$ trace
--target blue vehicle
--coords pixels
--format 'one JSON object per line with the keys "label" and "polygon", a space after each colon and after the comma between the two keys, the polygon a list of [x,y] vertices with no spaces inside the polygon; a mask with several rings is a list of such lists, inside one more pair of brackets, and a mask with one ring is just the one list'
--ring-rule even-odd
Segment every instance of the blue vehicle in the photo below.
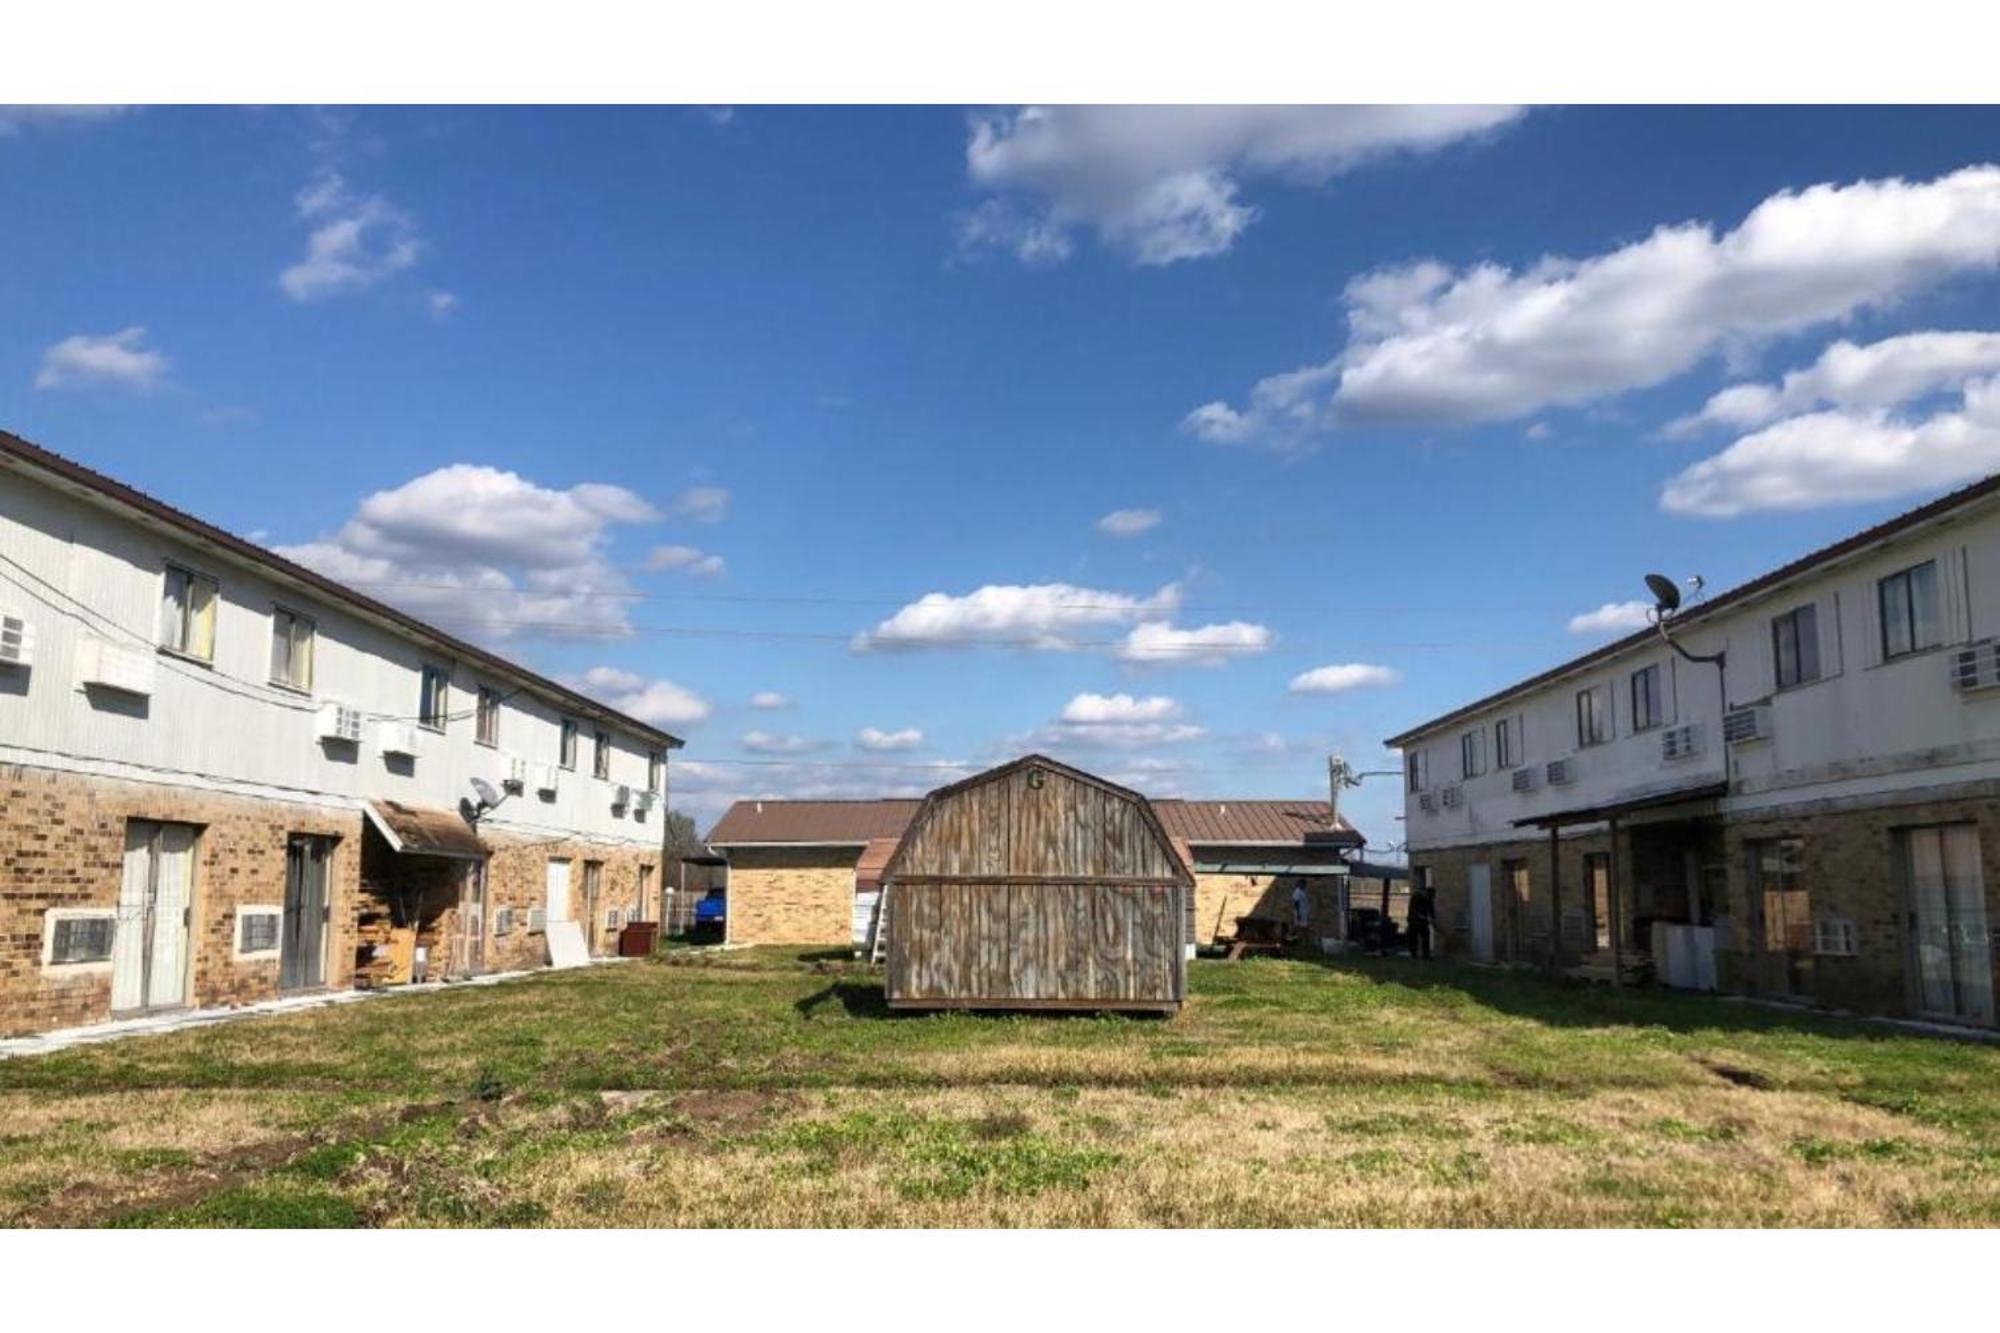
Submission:
{"label": "blue vehicle", "polygon": [[710,890],[694,904],[692,927],[695,934],[712,933],[719,938],[724,932],[726,924],[726,891],[718,888]]}

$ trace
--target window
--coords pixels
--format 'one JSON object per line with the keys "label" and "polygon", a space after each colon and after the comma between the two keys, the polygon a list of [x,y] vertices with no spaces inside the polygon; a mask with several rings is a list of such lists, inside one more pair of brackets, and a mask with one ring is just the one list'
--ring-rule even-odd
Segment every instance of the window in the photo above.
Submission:
{"label": "window", "polygon": [[559,761],[562,768],[574,771],[577,765],[578,725],[573,719],[563,718],[560,724],[560,738]]}
{"label": "window", "polygon": [[1631,693],[1631,726],[1634,733],[1653,729],[1664,721],[1661,698],[1660,668],[1657,663],[1633,672],[1630,679]]}
{"label": "window", "polygon": [[1408,790],[1413,793],[1424,791],[1428,783],[1426,752],[1418,749],[1409,753],[1406,759],[1408,786]]}
{"label": "window", "polygon": [[1930,561],[1882,579],[1877,586],[1882,628],[1882,652],[1885,660],[1907,655],[1936,646],[1940,641],[1935,561]]}
{"label": "window", "polygon": [[1855,923],[1850,919],[1839,917],[1820,917],[1813,922],[1813,951],[1815,955],[1849,957],[1858,956],[1858,936]]}
{"label": "window", "polygon": [[1605,742],[1609,736],[1610,729],[1608,688],[1602,684],[1579,691],[1576,697],[1578,747],[1594,746]]}
{"label": "window", "polygon": [[610,778],[611,741],[608,733],[600,730],[595,733],[593,770],[596,778],[606,780]]}
{"label": "window", "polygon": [[478,690],[476,720],[476,739],[479,744],[496,747],[499,742],[499,731],[501,696],[499,691],[482,685]]}
{"label": "window", "polygon": [[1461,779],[1467,780],[1480,776],[1483,771],[1480,737],[1478,731],[1469,731],[1461,735]]}
{"label": "window", "polygon": [[237,957],[274,954],[279,950],[280,932],[282,917],[281,909],[270,907],[244,907],[238,909],[236,951]]}
{"label": "window", "polygon": [[448,674],[444,669],[427,664],[422,666],[418,718],[421,725],[436,730],[443,730],[446,726],[448,702]]}
{"label": "window", "polygon": [[51,912],[48,921],[48,934],[44,960],[46,966],[68,966],[106,962],[111,956],[116,920],[114,913],[107,910],[100,912]]}
{"label": "window", "polygon": [[162,606],[160,647],[207,663],[213,660],[218,583],[213,579],[169,564],[166,569]]}
{"label": "window", "polygon": [[1818,680],[1820,676],[1819,645],[1815,605],[1807,604],[1774,618],[1772,628],[1775,680],[1777,688],[1783,689]]}
{"label": "window", "polygon": [[288,688],[310,692],[312,685],[315,629],[314,621],[279,607],[274,610],[271,660],[271,682]]}
{"label": "window", "polygon": [[1517,767],[1520,762],[1520,741],[1516,719],[1508,718],[1497,721],[1494,730],[1496,767],[1503,770]]}
{"label": "window", "polygon": [[665,769],[665,756],[663,751],[655,750],[649,753],[648,762],[648,790],[655,793],[662,793]]}

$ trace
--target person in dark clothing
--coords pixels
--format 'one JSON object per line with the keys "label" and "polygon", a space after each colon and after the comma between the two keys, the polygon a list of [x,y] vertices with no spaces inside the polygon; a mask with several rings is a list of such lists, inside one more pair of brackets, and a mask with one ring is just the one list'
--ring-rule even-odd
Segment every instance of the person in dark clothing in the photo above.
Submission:
{"label": "person in dark clothing", "polygon": [[1409,903],[1407,926],[1412,957],[1427,960],[1432,956],[1432,931],[1435,914],[1433,891],[1427,888],[1420,888],[1412,891]]}

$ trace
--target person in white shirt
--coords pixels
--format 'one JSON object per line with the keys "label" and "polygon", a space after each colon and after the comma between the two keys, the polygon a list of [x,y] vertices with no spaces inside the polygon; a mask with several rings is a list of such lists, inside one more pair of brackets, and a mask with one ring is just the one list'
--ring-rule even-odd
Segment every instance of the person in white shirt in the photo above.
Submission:
{"label": "person in white shirt", "polygon": [[1293,889],[1291,900],[1292,904],[1293,926],[1303,934],[1309,923],[1309,901],[1305,881],[1299,878]]}

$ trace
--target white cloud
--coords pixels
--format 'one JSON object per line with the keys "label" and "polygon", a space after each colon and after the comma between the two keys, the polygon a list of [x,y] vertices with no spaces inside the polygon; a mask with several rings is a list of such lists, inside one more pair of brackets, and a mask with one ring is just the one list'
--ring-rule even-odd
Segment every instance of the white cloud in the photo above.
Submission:
{"label": "white cloud", "polygon": [[962,596],[933,592],[904,607],[852,641],[855,651],[924,649],[977,645],[1013,646],[1049,650],[1074,650],[1082,645],[1076,635],[1092,628],[1124,625],[1169,614],[1179,605],[1179,586],[1169,583],[1147,598],[1057,583],[1033,585],[986,585]]}
{"label": "white cloud", "polygon": [[10,137],[31,129],[90,124],[121,116],[131,109],[123,106],[77,104],[73,105],[0,105],[0,138]]}
{"label": "white cloud", "polygon": [[794,734],[779,735],[759,730],[753,730],[743,734],[739,741],[744,748],[759,753],[774,754],[801,753],[821,747],[819,743]]}
{"label": "white cloud", "polygon": [[168,366],[167,358],[158,350],[144,346],[146,331],[143,326],[130,326],[107,335],[74,334],[46,348],[34,384],[38,390],[102,384],[148,391],[163,382]]}
{"label": "white cloud", "polygon": [[787,696],[777,691],[760,691],[752,695],[749,700],[751,707],[762,710],[780,710],[790,707],[793,701]]}
{"label": "white cloud", "polygon": [[455,311],[460,306],[460,299],[453,293],[446,291],[432,291],[426,298],[428,309],[434,319],[443,319]]}
{"label": "white cloud", "polygon": [[1990,271],[2000,264],[2000,167],[1981,164],[1926,182],[1886,179],[1784,192],[1766,198],[1735,229],[1719,234],[1706,222],[1662,226],[1641,241],[1580,260],[1550,256],[1519,270],[1485,262],[1459,271],[1430,260],[1362,275],[1346,288],[1349,343],[1332,361],[1266,378],[1241,410],[1219,402],[1197,408],[1183,423],[1192,434],[1219,442],[1286,444],[1339,423],[1462,423],[1516,418],[1551,406],[1576,405],[1665,381],[1710,356],[1891,304],[1955,274]]}
{"label": "white cloud", "polygon": [[714,486],[695,486],[684,490],[672,503],[669,510],[674,516],[687,518],[697,522],[708,523],[720,522],[727,517],[730,504],[730,491]]}
{"label": "white cloud", "polygon": [[520,622],[541,622],[525,631],[552,637],[600,637],[630,632],[623,597],[631,586],[607,558],[606,549],[615,527],[651,522],[659,516],[640,496],[619,486],[587,482],[564,490],[542,487],[514,473],[479,465],[453,464],[367,497],[334,535],[279,549],[281,554],[445,625],[468,626],[479,637],[504,638],[524,631]]}
{"label": "white cloud", "polygon": [[279,285],[293,300],[306,301],[367,287],[415,264],[421,248],[413,219],[379,195],[360,195],[352,192],[342,176],[329,170],[315,177],[294,197],[298,216],[311,225],[304,257],[280,273]]}
{"label": "white cloud", "polygon": [[696,815],[704,831],[729,804],[737,800],[842,799],[893,797],[920,797],[932,789],[973,775],[981,765],[959,761],[857,761],[849,763],[803,760],[795,762],[767,761],[746,768],[724,762],[675,758],[672,770],[673,805]]}
{"label": "white cloud", "polygon": [[1828,346],[1811,366],[1787,373],[1778,384],[1737,384],[1712,396],[1700,413],[1670,424],[1667,434],[1681,437],[1707,426],[1749,429],[1823,406],[1846,408],[1889,408],[1931,393],[1962,386],[1972,378],[2000,373],[2000,333],[1927,331],[1899,335],[1862,346],[1843,339]]}
{"label": "white cloud", "polygon": [[1883,409],[1829,410],[1788,418],[1737,440],[1722,452],[1688,468],[1667,482],[1660,507],[1674,514],[1724,518],[1755,511],[1790,510],[1882,499],[1961,484],[2000,470],[2000,376],[1966,384],[1959,406],[1910,421]]}
{"label": "white cloud", "polygon": [[1644,627],[1651,622],[1652,603],[1641,600],[1607,603],[1594,610],[1571,617],[1566,625],[1570,633],[1596,635],[1627,632]]}
{"label": "white cloud", "polygon": [[1162,516],[1158,510],[1147,508],[1134,508],[1111,511],[1098,520],[1096,526],[1098,530],[1108,535],[1120,538],[1134,537],[1149,531],[1161,522]]}
{"label": "white cloud", "polygon": [[1295,694],[1323,694],[1338,693],[1360,688],[1385,687],[1401,683],[1401,672],[1386,666],[1361,663],[1346,663],[1318,667],[1295,676],[1288,685],[1288,692]]}
{"label": "white cloud", "polygon": [[708,717],[712,710],[710,704],[699,695],[666,679],[647,679],[627,670],[601,666],[587,670],[577,682],[578,688],[612,708],[655,726],[670,727],[699,722]]}
{"label": "white cloud", "polygon": [[1274,640],[1272,632],[1264,626],[1242,621],[1235,621],[1185,629],[1160,621],[1151,621],[1135,626],[1117,650],[1117,655],[1125,661],[1137,663],[1169,662],[1192,665],[1213,666],[1238,658],[1267,651]]}
{"label": "white cloud", "polygon": [[725,572],[725,559],[719,555],[706,553],[696,547],[684,545],[663,545],[654,547],[647,556],[646,567],[653,571],[679,570],[701,577],[717,577]]}
{"label": "white cloud", "polygon": [[925,733],[915,728],[906,728],[888,732],[871,726],[862,728],[857,735],[857,744],[863,749],[879,752],[911,750],[922,745]]}
{"label": "white cloud", "polygon": [[1166,696],[1135,697],[1127,694],[1104,695],[1086,692],[1077,694],[1067,703],[1056,720],[1027,739],[1029,745],[1051,750],[1112,748],[1132,749],[1191,741],[1205,735],[1203,728],[1183,720],[1181,704]]}
{"label": "white cloud", "polygon": [[1105,244],[1138,264],[1159,265],[1220,254],[1255,220],[1257,210],[1237,197],[1244,182],[1272,179],[1317,186],[1365,162],[1395,152],[1435,149],[1505,123],[1519,113],[1510,107],[1198,106],[1035,106],[974,120],[967,148],[968,176],[991,196],[960,220],[961,245],[1009,249],[1026,262],[1055,262],[1071,254],[1071,231],[1088,227]]}

